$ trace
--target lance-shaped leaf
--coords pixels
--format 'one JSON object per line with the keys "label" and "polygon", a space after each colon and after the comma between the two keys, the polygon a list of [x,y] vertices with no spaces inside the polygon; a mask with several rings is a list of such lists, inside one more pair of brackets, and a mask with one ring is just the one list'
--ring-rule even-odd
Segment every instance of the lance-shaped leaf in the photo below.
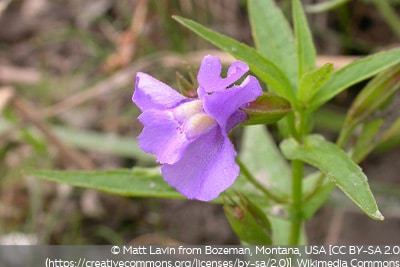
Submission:
{"label": "lance-shaped leaf", "polygon": [[370,217],[377,220],[382,220],[384,219],[378,208],[375,200],[368,183],[367,178],[358,165],[354,163],[348,155],[336,145],[327,141],[321,135],[311,135],[304,138],[303,144],[298,143],[295,139],[286,139],[281,144],[281,148],[284,154],[288,159],[295,160],[301,160],[317,168],[328,177],[357,205]]}
{"label": "lance-shaped leaf", "polygon": [[347,114],[346,119],[341,131],[338,143],[344,146],[352,134],[356,126],[363,122],[371,120],[373,115],[376,118],[380,117],[385,120],[385,124],[390,126],[397,118],[398,108],[397,103],[392,103],[393,99],[397,99],[397,97],[393,97],[394,93],[400,88],[400,64],[398,64],[393,67],[382,72],[369,82],[358,95],[354,102],[352,104],[348,113]]}
{"label": "lance-shaped leaf", "polygon": [[297,84],[297,65],[292,63],[297,61],[296,56],[296,50],[294,38],[290,25],[279,7],[275,3],[273,0],[250,0],[248,3],[248,10],[252,33],[256,48],[264,57],[275,63],[278,67],[284,71],[293,84]]}
{"label": "lance-shaped leaf", "polygon": [[48,170],[31,170],[26,172],[30,175],[50,181],[68,184],[74,186],[99,190],[107,193],[130,197],[149,197],[172,198],[184,199],[184,197],[178,192],[167,184],[162,178],[159,168],[140,168],[138,167],[131,170],[129,169],[104,170],[100,171],[70,171]]}
{"label": "lance-shaped leaf", "polygon": [[232,228],[237,235],[241,240],[243,242],[254,245],[272,245],[272,234],[270,222],[262,210],[252,202],[250,199],[243,195],[239,194],[238,201],[232,200],[233,205],[225,205],[224,210],[228,220]]}
{"label": "lance-shaped leaf", "polygon": [[296,45],[298,65],[298,72],[299,78],[303,76],[306,73],[315,69],[316,59],[316,52],[313,41],[312,37],[304,11],[301,2],[298,0],[292,0],[292,10],[294,26],[295,34]]}
{"label": "lance-shaped leaf", "polygon": [[305,74],[301,77],[298,89],[298,96],[299,102],[304,106],[311,105],[313,104],[308,102],[311,100],[314,95],[329,78],[333,71],[333,64],[327,63],[320,68]]}
{"label": "lance-shaped leaf", "polygon": [[312,100],[312,109],[315,109],[322,105],[347,88],[359,82],[369,78],[386,69],[400,62],[400,48],[394,49],[374,54],[355,61],[334,72],[328,80],[314,96]]}
{"label": "lance-shaped leaf", "polygon": [[329,0],[331,1],[326,1],[319,3],[314,4],[305,6],[305,9],[307,13],[318,13],[327,12],[331,10],[339,7],[345,4],[351,0]]}
{"label": "lance-shaped leaf", "polygon": [[268,124],[274,123],[278,121],[290,112],[291,112],[291,107],[290,102],[283,98],[279,96],[269,93],[264,93],[254,101],[248,104],[244,107],[242,109],[249,117],[247,121],[243,125]]}
{"label": "lance-shaped leaf", "polygon": [[194,21],[177,16],[172,17],[183,25],[214,45],[224,51],[238,59],[247,63],[252,71],[261,79],[268,84],[270,89],[273,92],[286,98],[292,102],[294,101],[294,89],[290,82],[282,70],[277,67],[274,63],[264,57],[258,52],[255,49],[226,36],[218,33],[207,28]]}
{"label": "lance-shaped leaf", "polygon": [[[184,199],[182,195],[164,181],[161,175],[159,168],[146,168],[136,167],[132,169],[123,169],[92,171],[71,171],[49,170],[34,170],[24,171],[29,175],[50,181],[68,184],[68,185],[99,190],[107,193],[129,197],[146,197],[161,198]],[[228,189],[228,193],[236,192],[247,196],[260,205],[265,205],[266,201],[254,188],[249,185],[244,177],[239,176],[233,185]],[[211,202],[215,203],[226,203],[221,195]]]}
{"label": "lance-shaped leaf", "polygon": [[371,80],[367,85],[361,92],[357,97],[353,103],[348,113],[348,116],[346,120],[346,124],[352,124],[354,120],[356,122],[361,122],[369,117],[378,110],[381,109],[384,104],[388,102],[389,98],[400,88],[400,64],[398,64],[393,67],[381,73]]}

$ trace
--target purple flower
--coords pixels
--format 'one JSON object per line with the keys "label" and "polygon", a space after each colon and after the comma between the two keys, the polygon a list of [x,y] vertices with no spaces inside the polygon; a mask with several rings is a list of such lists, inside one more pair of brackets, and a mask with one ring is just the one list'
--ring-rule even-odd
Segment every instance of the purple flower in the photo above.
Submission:
{"label": "purple flower", "polygon": [[262,94],[261,86],[255,77],[247,76],[240,85],[234,85],[249,69],[248,65],[239,61],[234,62],[230,67],[225,78],[220,77],[222,66],[219,58],[212,56],[205,56],[202,62],[198,74],[198,80],[199,86],[197,90],[198,98],[188,98],[182,95],[167,85],[144,73],[137,73],[135,90],[132,100],[143,112],[138,118],[144,126],[143,130],[139,137],[139,146],[147,153],[155,154],[157,161],[162,164],[161,172],[166,182],[190,199],[195,199],[206,201],[214,199],[223,191],[233,184],[239,173],[239,168],[235,161],[236,151],[228,136],[229,132],[237,125],[247,120],[247,115],[239,109],[255,99]]}

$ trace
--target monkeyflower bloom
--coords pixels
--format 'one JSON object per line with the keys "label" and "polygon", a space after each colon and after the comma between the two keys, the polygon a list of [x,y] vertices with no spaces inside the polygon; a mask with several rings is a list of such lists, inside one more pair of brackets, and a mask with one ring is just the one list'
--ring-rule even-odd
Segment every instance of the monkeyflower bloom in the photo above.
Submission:
{"label": "monkeyflower bloom", "polygon": [[235,161],[236,152],[227,134],[234,128],[247,120],[247,115],[240,108],[245,106],[262,94],[261,86],[255,77],[247,76],[240,85],[234,84],[249,71],[248,65],[237,60],[229,67],[226,78],[221,77],[222,65],[218,57],[208,55],[203,58],[197,77],[198,81],[197,98],[188,98],[182,95],[167,85],[144,73],[137,73],[135,90],[132,99],[142,112],[138,118],[144,127],[138,138],[140,148],[148,153],[154,154],[158,162],[162,164],[161,170],[164,180],[187,198],[208,201],[214,199],[223,191],[232,185],[239,174],[239,167]]}

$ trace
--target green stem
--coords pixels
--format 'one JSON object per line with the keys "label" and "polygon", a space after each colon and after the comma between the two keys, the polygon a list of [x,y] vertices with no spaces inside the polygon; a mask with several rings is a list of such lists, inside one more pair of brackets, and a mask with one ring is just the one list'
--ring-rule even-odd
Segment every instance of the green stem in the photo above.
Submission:
{"label": "green stem", "polygon": [[[300,235],[303,222],[302,210],[303,198],[303,191],[302,187],[303,177],[303,171],[304,163],[299,160],[293,160],[291,165],[292,169],[292,196],[291,219],[291,228],[289,244],[292,245],[299,245],[300,239]],[[303,139],[308,133],[308,126],[309,114],[304,110],[299,110],[297,114],[297,122],[298,122],[296,138],[298,142],[303,143]]]}
{"label": "green stem", "polygon": [[300,235],[302,224],[302,189],[303,167],[303,162],[297,160],[293,160],[292,163],[292,221],[289,244],[292,245],[298,245],[300,240]]}
{"label": "green stem", "polygon": [[242,174],[246,177],[249,182],[253,184],[253,185],[267,196],[267,198],[271,199],[278,203],[287,203],[287,200],[276,195],[271,192],[258,181],[257,180],[251,173],[248,169],[240,160],[241,159],[236,158],[236,162],[237,162],[240,168]]}

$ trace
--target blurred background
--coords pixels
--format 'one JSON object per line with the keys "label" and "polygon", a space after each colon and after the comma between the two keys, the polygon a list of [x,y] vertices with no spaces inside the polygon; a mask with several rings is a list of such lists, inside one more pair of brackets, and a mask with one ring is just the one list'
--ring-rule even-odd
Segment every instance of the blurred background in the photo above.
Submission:
{"label": "blurred background", "polygon": [[[231,59],[174,21],[170,15],[181,15],[248,44],[252,42],[245,1],[235,0],[10,0],[0,0],[0,243],[81,244],[171,244],[175,243],[198,244],[238,244],[238,240],[230,229],[220,206],[189,201],[125,198],[89,190],[43,181],[25,174],[23,170],[34,169],[94,170],[154,165],[152,158],[137,150],[136,136],[141,132],[141,126],[137,119],[139,111],[131,101],[136,71],[143,71],[171,85],[176,84],[176,72],[185,73],[191,70],[195,71],[203,55],[212,53]],[[375,222],[361,213],[339,193],[333,195],[329,202],[307,226],[310,244],[398,244],[400,240],[400,196],[398,170],[400,162],[400,149],[394,146],[370,156],[361,164],[373,184],[373,190],[386,218],[385,222]],[[400,35],[400,0],[336,0],[328,2],[340,4],[327,11],[322,1],[304,1],[319,55],[326,56],[338,67],[349,62],[355,57],[398,46]],[[328,137],[335,138],[341,126],[346,110],[362,85],[341,94],[319,112],[315,119],[316,129]],[[276,0],[285,13],[290,15],[290,0]]]}

